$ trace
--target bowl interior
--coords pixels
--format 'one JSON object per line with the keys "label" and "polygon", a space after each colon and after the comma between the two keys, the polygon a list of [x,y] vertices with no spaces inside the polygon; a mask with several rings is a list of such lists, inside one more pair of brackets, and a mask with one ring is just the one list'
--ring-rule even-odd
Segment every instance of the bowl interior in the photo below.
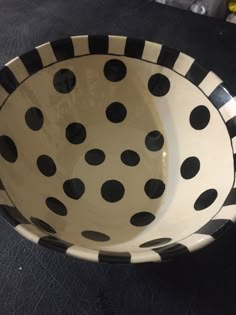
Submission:
{"label": "bowl interior", "polygon": [[[51,47],[44,45],[41,56],[44,67],[21,82],[15,91],[9,95],[2,108],[0,115],[1,149],[0,168],[2,181],[11,200],[29,222],[43,232],[86,249],[116,252],[144,252],[152,248],[177,242],[198,230],[218,213],[231,188],[234,180],[232,147],[228,131],[219,112],[204,93],[189,80],[172,69],[155,63],[126,56],[107,54],[89,54],[64,60],[58,60],[46,65],[47,60],[55,58]],[[18,58],[18,76],[24,76],[24,63]],[[178,60],[176,67],[184,68],[187,59]]]}

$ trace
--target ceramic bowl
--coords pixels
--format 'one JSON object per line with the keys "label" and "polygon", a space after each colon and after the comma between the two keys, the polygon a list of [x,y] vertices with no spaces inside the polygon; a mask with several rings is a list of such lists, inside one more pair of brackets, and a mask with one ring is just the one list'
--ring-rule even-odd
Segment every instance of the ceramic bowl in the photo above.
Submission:
{"label": "ceramic bowl", "polygon": [[167,260],[200,248],[208,244],[233,225],[236,218],[235,158],[236,142],[236,102],[221,80],[212,72],[205,69],[194,59],[182,53],[156,43],[117,36],[75,36],[70,38],[46,43],[8,62],[0,73],[0,167],[1,185],[0,189],[1,215],[14,226],[15,230],[28,239],[43,246],[83,259],[104,262],[142,262]]}

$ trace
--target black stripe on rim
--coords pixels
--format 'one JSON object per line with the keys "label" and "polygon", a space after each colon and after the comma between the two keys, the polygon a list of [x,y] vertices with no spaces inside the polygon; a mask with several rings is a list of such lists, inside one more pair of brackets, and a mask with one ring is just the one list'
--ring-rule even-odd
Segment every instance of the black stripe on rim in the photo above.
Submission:
{"label": "black stripe on rim", "polygon": [[27,70],[30,75],[31,75],[40,70],[43,68],[43,64],[41,58],[37,49],[35,47],[35,49],[20,56],[20,58]]}
{"label": "black stripe on rim", "polygon": [[145,41],[140,39],[135,39],[127,38],[126,40],[125,51],[124,55],[128,57],[130,57],[140,59],[142,58],[142,56],[145,44]]}
{"label": "black stripe on rim", "polygon": [[39,244],[49,249],[57,251],[62,253],[66,253],[66,250],[70,247],[74,245],[70,243],[57,238],[53,236],[46,236],[41,238],[40,237],[38,244]]}
{"label": "black stripe on rim", "polygon": [[208,73],[209,71],[207,70],[202,66],[195,60],[188,71],[185,77],[191,82],[195,85],[197,86],[201,83]]}
{"label": "black stripe on rim", "polygon": [[229,134],[231,138],[234,138],[236,135],[236,116],[232,118],[226,122],[226,126]]}
{"label": "black stripe on rim", "polygon": [[185,255],[189,253],[189,251],[187,247],[181,244],[177,243],[169,245],[168,245],[152,249],[154,251],[159,254],[161,258],[163,261],[168,260],[170,260],[176,257],[177,256],[181,256]]}
{"label": "black stripe on rim", "polygon": [[209,96],[209,99],[217,109],[219,109],[229,101],[232,99],[232,96],[223,83],[221,83],[221,84],[217,86]]}
{"label": "black stripe on rim", "polygon": [[129,252],[125,252],[115,253],[107,251],[99,251],[99,255],[98,258],[99,262],[106,263],[130,263],[131,261],[131,256]]}
{"label": "black stripe on rim", "polygon": [[30,223],[20,212],[17,208],[10,206],[4,205],[0,205],[0,214],[8,223],[14,227],[15,227],[20,224],[30,224]]}
{"label": "black stripe on rim", "polygon": [[10,93],[14,92],[19,85],[19,83],[15,77],[12,71],[6,66],[0,71],[0,83],[5,90],[10,94]]}
{"label": "black stripe on rim", "polygon": [[5,188],[0,178],[0,190],[5,190]]}
{"label": "black stripe on rim", "polygon": [[59,40],[58,40],[51,42],[51,46],[57,61],[61,61],[75,57],[74,56],[74,47],[71,38],[67,38]]}
{"label": "black stripe on rim", "polygon": [[88,41],[90,54],[108,54],[108,45],[109,40],[107,35],[89,35],[88,37]]}
{"label": "black stripe on rim", "polygon": [[236,188],[232,188],[223,205],[224,206],[235,205],[236,203]]}
{"label": "black stripe on rim", "polygon": [[234,170],[236,173],[236,154],[235,152],[233,156],[234,162]]}
{"label": "black stripe on rim", "polygon": [[162,46],[159,56],[157,60],[157,64],[171,69],[173,68],[176,61],[180,53],[180,52],[174,49],[164,46]]}
{"label": "black stripe on rim", "polygon": [[214,219],[210,221],[202,227],[196,232],[194,233],[209,235],[216,239],[223,235],[223,234],[233,226],[233,222],[231,220],[223,219]]}

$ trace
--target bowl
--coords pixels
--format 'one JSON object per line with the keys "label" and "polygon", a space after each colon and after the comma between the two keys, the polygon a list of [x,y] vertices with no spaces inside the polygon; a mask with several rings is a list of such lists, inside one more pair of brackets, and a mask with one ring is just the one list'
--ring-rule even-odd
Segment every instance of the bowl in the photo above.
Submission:
{"label": "bowl", "polygon": [[33,242],[78,258],[102,262],[132,263],[165,261],[196,250],[210,243],[232,226],[236,218],[235,158],[236,142],[236,102],[224,83],[212,72],[207,70],[191,57],[160,44],[121,36],[91,36],[76,36],[43,44],[7,63],[0,73],[0,170],[1,182],[0,193],[1,215],[22,235]]}

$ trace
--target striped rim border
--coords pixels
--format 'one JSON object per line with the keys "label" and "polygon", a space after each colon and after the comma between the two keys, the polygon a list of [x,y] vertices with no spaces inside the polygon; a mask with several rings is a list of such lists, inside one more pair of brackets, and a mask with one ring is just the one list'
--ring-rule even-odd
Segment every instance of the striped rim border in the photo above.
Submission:
{"label": "striped rim border", "polygon": [[[236,171],[236,100],[219,77],[204,68],[192,57],[160,44],[139,39],[134,39],[122,36],[106,35],[86,35],[84,36],[75,36],[43,44],[24,54],[8,62],[0,72],[0,110],[1,110],[9,96],[16,90],[18,86],[35,73],[53,64],[67,59],[94,54],[104,54],[116,56],[125,56],[138,59],[168,68],[184,77],[201,90],[219,112],[227,128],[231,141],[234,160],[234,171]],[[216,215],[196,232],[178,242],[156,248],[146,249],[142,252],[120,252],[98,251],[84,248],[64,241],[40,231],[24,218],[14,205],[0,179],[0,197],[1,201],[0,212],[4,219],[14,227],[16,231],[28,239],[45,247],[79,258],[94,261],[115,263],[133,263],[161,261],[169,260],[201,248],[212,242],[228,230],[236,220],[236,190],[235,179],[232,188],[222,207]]]}

